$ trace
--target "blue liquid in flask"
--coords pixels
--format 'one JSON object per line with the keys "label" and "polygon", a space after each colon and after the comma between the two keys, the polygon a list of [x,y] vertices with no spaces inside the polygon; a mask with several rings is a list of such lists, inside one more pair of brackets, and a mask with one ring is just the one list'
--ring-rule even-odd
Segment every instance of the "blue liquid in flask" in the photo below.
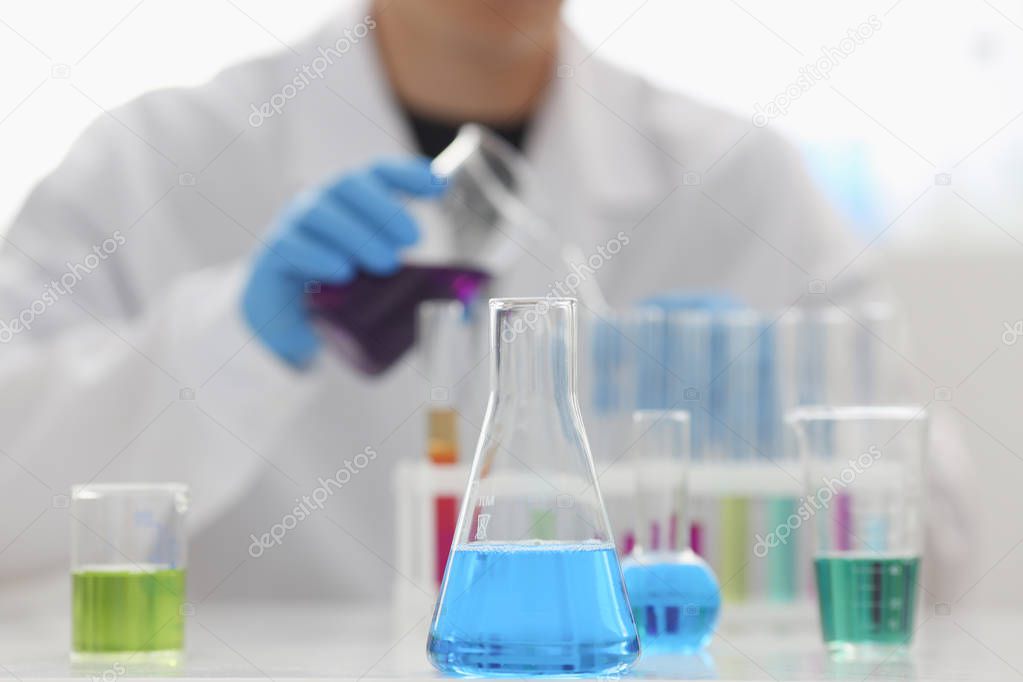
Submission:
{"label": "blue liquid in flask", "polygon": [[476,543],[456,547],[451,555],[438,608],[427,645],[431,663],[444,672],[491,676],[613,674],[625,671],[639,658],[639,643],[614,548],[606,543]]}
{"label": "blue liquid in flask", "polygon": [[693,653],[705,647],[711,639],[718,617],[721,603],[720,588],[711,568],[696,554],[689,550],[678,553],[654,553],[624,560],[623,571],[635,618],[644,650],[653,653]]}

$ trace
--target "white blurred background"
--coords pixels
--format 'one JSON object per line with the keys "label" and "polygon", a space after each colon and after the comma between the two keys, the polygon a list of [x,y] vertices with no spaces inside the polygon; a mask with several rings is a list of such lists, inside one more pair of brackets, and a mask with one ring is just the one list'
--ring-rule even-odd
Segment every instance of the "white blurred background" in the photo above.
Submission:
{"label": "white blurred background", "polygon": [[[962,598],[970,604],[1023,605],[1017,577],[1023,570],[1023,422],[1023,337],[1009,330],[1023,318],[1023,164],[1023,0],[890,0],[871,2],[724,0],[712,3],[683,0],[619,0],[613,3],[576,0],[567,4],[568,20],[602,57],[625,63],[657,80],[747,117],[786,89],[826,48],[838,46],[849,30],[872,20],[878,29],[769,125],[802,145],[821,181],[847,212],[895,288],[916,343],[892,349],[916,366],[927,401],[938,387],[951,388],[951,400],[932,403],[933,409],[949,411],[961,424],[980,474],[980,551],[975,564],[976,586]],[[336,11],[339,0],[104,0],[86,3],[65,0],[0,3],[0,184],[0,235],[32,185],[58,163],[68,146],[91,120],[148,89],[201,83],[225,66],[295,41]]]}

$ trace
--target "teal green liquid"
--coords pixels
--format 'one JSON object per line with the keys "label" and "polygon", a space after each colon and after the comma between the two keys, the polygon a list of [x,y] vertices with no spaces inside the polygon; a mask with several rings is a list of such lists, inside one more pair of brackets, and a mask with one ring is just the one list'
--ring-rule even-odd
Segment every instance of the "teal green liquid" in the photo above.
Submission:
{"label": "teal green liquid", "polygon": [[[797,596],[796,576],[800,573],[797,568],[798,548],[798,539],[791,535],[784,544],[779,544],[766,554],[767,592],[768,599],[775,602],[787,603],[795,600]],[[790,516],[798,513],[798,501],[790,497],[767,500],[768,528],[776,528],[787,524]]]}
{"label": "teal green liquid", "polygon": [[840,649],[848,645],[874,645],[895,646],[908,645],[912,637],[916,599],[916,588],[920,561],[919,557],[902,556],[824,556],[815,559],[815,569],[818,591],[821,623],[825,642],[833,649]]}
{"label": "teal green liquid", "polygon": [[72,650],[81,653],[140,652],[174,651],[182,649],[184,633],[182,610],[185,592],[185,571],[181,569],[159,569],[155,567],[151,570],[84,570],[72,573]]}

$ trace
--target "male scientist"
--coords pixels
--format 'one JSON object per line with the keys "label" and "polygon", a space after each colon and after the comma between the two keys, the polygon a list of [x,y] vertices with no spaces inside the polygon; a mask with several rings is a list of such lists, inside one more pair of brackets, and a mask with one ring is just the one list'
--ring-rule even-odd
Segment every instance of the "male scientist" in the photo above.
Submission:
{"label": "male scientist", "polygon": [[[753,305],[781,310],[821,293],[855,289],[852,264],[859,252],[812,184],[796,152],[771,131],[659,87],[602,59],[598,50],[582,44],[560,21],[561,0],[380,0],[350,4],[307,40],[226,70],[202,87],[155,91],[98,118],[24,203],[0,249],[0,496],[0,574],[5,583],[67,568],[68,486],[90,480],[182,480],[193,487],[191,585],[197,596],[380,598],[403,576],[395,572],[393,467],[398,458],[422,456],[422,424],[433,381],[408,360],[381,377],[366,378],[334,358],[313,329],[302,301],[306,282],[345,283],[362,271],[386,276],[415,253],[443,259],[451,246],[442,223],[429,215],[444,187],[432,178],[427,160],[448,145],[462,122],[482,122],[523,152],[537,174],[543,197],[532,197],[562,241],[578,244],[586,256],[625,233],[629,242],[592,274],[613,305],[623,307],[663,291],[719,291]],[[495,283],[496,295],[543,295],[566,276],[566,265],[523,249],[516,266]],[[936,512],[953,543],[964,517],[949,497]],[[318,501],[282,534],[257,542],[315,493]],[[946,456],[944,478],[953,480],[962,461]]]}

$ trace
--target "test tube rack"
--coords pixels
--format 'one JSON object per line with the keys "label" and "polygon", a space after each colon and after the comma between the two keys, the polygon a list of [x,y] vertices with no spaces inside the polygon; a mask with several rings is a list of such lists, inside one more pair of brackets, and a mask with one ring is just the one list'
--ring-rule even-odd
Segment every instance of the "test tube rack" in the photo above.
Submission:
{"label": "test tube rack", "polygon": [[[718,574],[726,604],[796,604],[812,597],[813,581],[807,527],[790,527],[783,544],[758,557],[759,543],[782,526],[799,526],[793,520],[805,484],[782,418],[785,410],[800,404],[901,402],[906,389],[879,337],[891,339],[893,312],[882,305],[856,309],[792,310],[784,314],[743,309],[723,311],[645,308],[580,321],[580,400],[604,500],[619,544],[635,496],[628,470],[629,426],[633,409],[686,409],[692,417],[693,455],[688,470],[687,514],[690,524],[688,540]],[[460,433],[465,461],[442,466],[425,460],[401,462],[393,477],[398,503],[396,546],[398,577],[395,590],[395,604],[420,603],[429,608],[437,590],[437,548],[433,500],[440,496],[462,496],[468,480],[470,449],[478,434]]]}

